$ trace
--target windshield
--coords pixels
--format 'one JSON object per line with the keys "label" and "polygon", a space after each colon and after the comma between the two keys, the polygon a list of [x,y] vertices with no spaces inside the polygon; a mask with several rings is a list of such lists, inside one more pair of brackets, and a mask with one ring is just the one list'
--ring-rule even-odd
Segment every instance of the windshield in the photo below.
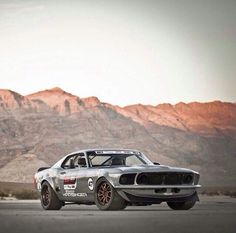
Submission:
{"label": "windshield", "polygon": [[149,164],[150,161],[149,161],[144,157],[142,155],[134,154],[89,154],[88,157],[90,164],[92,167],[105,166],[133,166],[144,165]]}

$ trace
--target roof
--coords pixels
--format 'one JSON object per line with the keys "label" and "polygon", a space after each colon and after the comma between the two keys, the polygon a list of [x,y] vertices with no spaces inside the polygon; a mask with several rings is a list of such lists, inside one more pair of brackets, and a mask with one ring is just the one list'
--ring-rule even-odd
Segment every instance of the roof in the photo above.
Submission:
{"label": "roof", "polygon": [[92,151],[99,152],[96,154],[100,154],[115,153],[132,153],[130,152],[135,153],[140,153],[140,151],[133,149],[129,149],[113,148],[93,148],[91,149],[85,149],[77,151],[75,151],[67,155],[79,153],[82,153]]}
{"label": "roof", "polygon": [[99,152],[96,154],[109,154],[107,153],[111,154],[114,153],[114,154],[118,153],[123,154],[136,154],[141,153],[140,151],[131,149],[108,148],[95,148],[93,149],[85,149],[77,151],[72,152],[66,155],[54,164],[52,167],[56,167],[60,166],[60,165],[64,159],[68,156],[79,153],[85,153],[91,151]]}

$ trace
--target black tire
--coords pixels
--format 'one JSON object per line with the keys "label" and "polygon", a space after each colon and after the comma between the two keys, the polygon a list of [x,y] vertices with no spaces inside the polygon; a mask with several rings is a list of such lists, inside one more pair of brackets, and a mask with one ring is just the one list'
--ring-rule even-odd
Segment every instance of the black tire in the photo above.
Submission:
{"label": "black tire", "polygon": [[102,179],[99,179],[96,185],[94,194],[95,196],[95,202],[97,206],[100,210],[121,210],[126,208],[127,204],[125,200],[121,197],[113,187],[105,178],[100,178]]}
{"label": "black tire", "polygon": [[195,199],[192,200],[184,202],[167,202],[167,204],[171,209],[176,210],[188,210],[190,209],[195,205],[196,201]]}
{"label": "black tire", "polygon": [[42,207],[46,210],[57,210],[61,209],[61,208],[63,204],[58,198],[56,194],[48,182],[44,182],[42,185],[41,190],[41,203]]}

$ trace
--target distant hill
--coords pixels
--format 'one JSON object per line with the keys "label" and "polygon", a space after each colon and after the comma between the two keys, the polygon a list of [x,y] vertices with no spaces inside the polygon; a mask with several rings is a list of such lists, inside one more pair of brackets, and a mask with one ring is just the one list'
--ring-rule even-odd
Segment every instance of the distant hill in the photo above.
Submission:
{"label": "distant hill", "polygon": [[164,164],[193,168],[201,173],[201,182],[209,186],[232,186],[236,184],[236,104],[217,101],[208,103],[179,103],[175,105],[167,104],[162,104],[155,106],[138,104],[122,108],[107,103],[103,103],[96,97],[80,98],[57,87],[24,96],[10,90],[0,90],[0,181],[19,182],[26,182],[38,166],[54,163],[65,154],[79,149],[99,147],[111,147],[134,148],[143,151],[151,160],[160,162]]}

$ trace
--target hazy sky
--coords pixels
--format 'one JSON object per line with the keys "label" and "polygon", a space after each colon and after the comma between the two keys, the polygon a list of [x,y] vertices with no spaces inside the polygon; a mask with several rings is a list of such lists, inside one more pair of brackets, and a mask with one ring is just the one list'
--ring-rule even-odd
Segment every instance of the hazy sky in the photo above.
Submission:
{"label": "hazy sky", "polygon": [[68,0],[43,1],[37,0],[24,1],[0,0],[0,88],[12,89],[22,94],[27,94],[40,90],[58,86],[81,97],[85,97],[93,95],[99,97],[102,101],[114,104],[125,105],[136,103],[155,104],[167,102],[175,103],[181,101],[187,102],[219,100],[236,102],[236,0],[229,1],[225,0],[188,0],[184,1],[178,0],[142,0],[138,1],[128,0],[76,0],[72,1]]}

